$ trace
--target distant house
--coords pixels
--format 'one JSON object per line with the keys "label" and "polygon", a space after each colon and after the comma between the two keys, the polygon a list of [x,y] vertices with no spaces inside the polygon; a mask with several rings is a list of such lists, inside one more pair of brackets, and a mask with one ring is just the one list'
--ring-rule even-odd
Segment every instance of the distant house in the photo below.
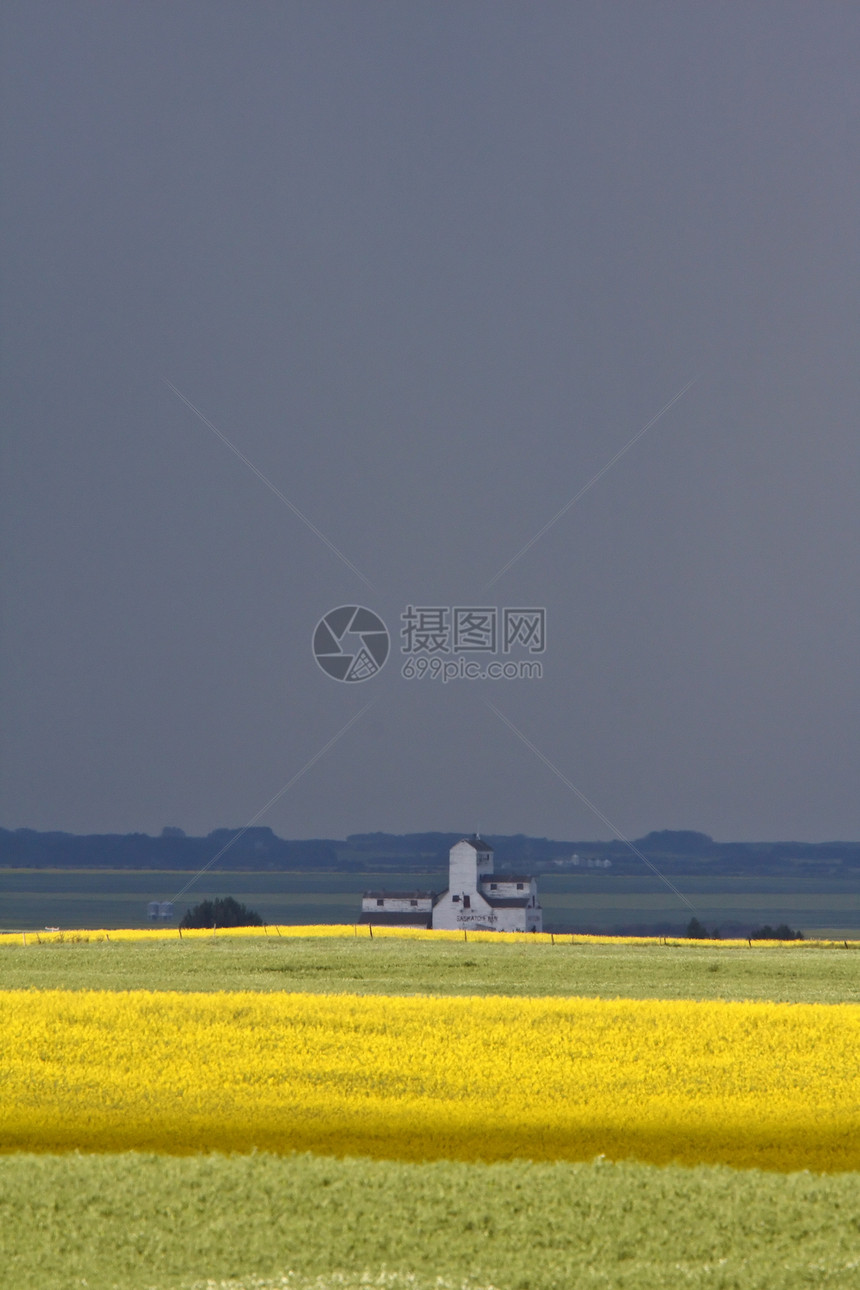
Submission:
{"label": "distant house", "polygon": [[538,900],[536,879],[529,875],[494,873],[493,847],[476,835],[457,842],[449,851],[449,887],[439,895],[423,892],[402,893],[382,892],[365,892],[362,898],[360,923],[381,926],[412,926],[429,928],[538,932],[542,930],[542,910]]}

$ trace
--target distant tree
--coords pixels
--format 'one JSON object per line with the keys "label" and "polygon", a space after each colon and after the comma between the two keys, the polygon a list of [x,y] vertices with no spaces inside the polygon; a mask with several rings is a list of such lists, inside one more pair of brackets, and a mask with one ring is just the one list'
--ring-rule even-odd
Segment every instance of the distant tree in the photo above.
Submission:
{"label": "distant tree", "polygon": [[685,932],[685,937],[689,939],[710,939],[709,933],[696,917],[692,917]]}
{"label": "distant tree", "polygon": [[200,928],[262,926],[262,920],[259,914],[238,902],[231,896],[209,900],[205,900],[186,912],[179,926],[186,929]]}
{"label": "distant tree", "polygon": [[749,940],[757,940],[796,941],[805,939],[801,930],[793,930],[784,922],[774,929],[768,924],[750,933]]}

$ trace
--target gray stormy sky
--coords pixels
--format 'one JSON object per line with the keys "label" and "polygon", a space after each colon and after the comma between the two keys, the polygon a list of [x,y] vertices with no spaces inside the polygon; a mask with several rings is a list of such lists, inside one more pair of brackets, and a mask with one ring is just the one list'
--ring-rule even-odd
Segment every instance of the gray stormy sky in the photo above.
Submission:
{"label": "gray stormy sky", "polygon": [[[604,838],[610,832],[485,705],[487,698],[629,837],[657,827],[697,827],[721,838],[860,838],[858,203],[860,9],[851,4],[591,3],[15,3],[4,14],[3,590],[1,823],[78,832],[243,825],[372,699],[373,707],[260,819],[285,837],[431,829]],[[399,614],[406,604],[547,606],[547,645],[542,682],[407,682],[400,677]],[[365,603],[384,617],[396,640],[386,669],[364,685],[338,685],[315,666],[309,640],[319,616],[342,603]],[[488,591],[486,582],[694,376],[699,382]],[[371,592],[164,384],[170,380],[372,581]]]}

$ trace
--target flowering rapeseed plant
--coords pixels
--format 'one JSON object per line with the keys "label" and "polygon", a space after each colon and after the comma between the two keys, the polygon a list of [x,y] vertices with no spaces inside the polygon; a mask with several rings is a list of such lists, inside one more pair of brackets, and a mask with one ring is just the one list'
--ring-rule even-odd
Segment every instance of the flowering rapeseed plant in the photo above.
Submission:
{"label": "flowering rapeseed plant", "polygon": [[[693,946],[697,948],[712,946],[726,949],[753,946],[757,948],[780,946],[781,941],[757,941],[750,943],[746,938],[713,940],[656,935],[627,937],[584,933],[536,933],[471,930],[466,931],[355,924],[279,925],[270,924],[261,926],[190,929],[155,927],[127,929],[97,929],[28,931],[0,933],[0,945],[28,945],[62,943],[87,943],[245,937],[401,939],[535,944],[608,944]],[[809,939],[791,944],[795,947],[857,946],[860,942],[822,939]]]}
{"label": "flowering rapeseed plant", "polygon": [[300,994],[1,991],[0,1148],[7,1150],[156,1150],[164,1152],[294,1150],[412,1160],[448,1158],[461,1160],[634,1158],[657,1163],[718,1162],[783,1170],[843,1170],[860,1168],[860,1006],[570,998],[451,998]]}

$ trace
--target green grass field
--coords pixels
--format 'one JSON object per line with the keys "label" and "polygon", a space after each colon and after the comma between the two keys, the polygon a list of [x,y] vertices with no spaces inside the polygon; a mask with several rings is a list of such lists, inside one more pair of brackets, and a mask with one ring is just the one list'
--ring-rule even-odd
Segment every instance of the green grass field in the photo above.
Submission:
{"label": "green grass field", "polygon": [[591,997],[753,999],[792,1002],[860,1002],[860,948],[824,949],[803,944],[750,948],[559,944],[505,944],[396,940],[286,938],[272,937],[125,943],[0,945],[0,988],[235,990],[432,994],[578,995]]}
{"label": "green grass field", "polygon": [[446,1162],[418,1165],[294,1156],[168,1158],[132,1155],[0,1158],[0,1251],[4,1285],[22,1290],[71,1287],[188,1290],[192,1287],[280,1285],[282,1275],[293,1290],[381,1283],[393,1287],[479,1287],[526,1290],[592,1287],[776,1290],[814,1286],[856,1288],[860,1271],[857,1177],[736,1173],[725,1168],[663,1169],[631,1164],[465,1165]]}
{"label": "green grass field", "polygon": [[[24,1290],[73,1286],[138,1290],[321,1290],[356,1286],[530,1290],[589,1287],[631,1290],[681,1286],[719,1290],[784,1290],[813,1286],[855,1288],[860,1282],[860,1175],[780,1175],[715,1167],[659,1168],[634,1163],[462,1165],[448,1161],[413,1165],[320,1157],[73,1155],[0,1155],[0,1261],[3,1283]],[[0,984],[3,988],[234,989],[412,993],[724,998],[822,1002],[859,1001],[860,951],[796,946],[748,949],[343,940],[222,940],[10,946],[0,948]]]}

